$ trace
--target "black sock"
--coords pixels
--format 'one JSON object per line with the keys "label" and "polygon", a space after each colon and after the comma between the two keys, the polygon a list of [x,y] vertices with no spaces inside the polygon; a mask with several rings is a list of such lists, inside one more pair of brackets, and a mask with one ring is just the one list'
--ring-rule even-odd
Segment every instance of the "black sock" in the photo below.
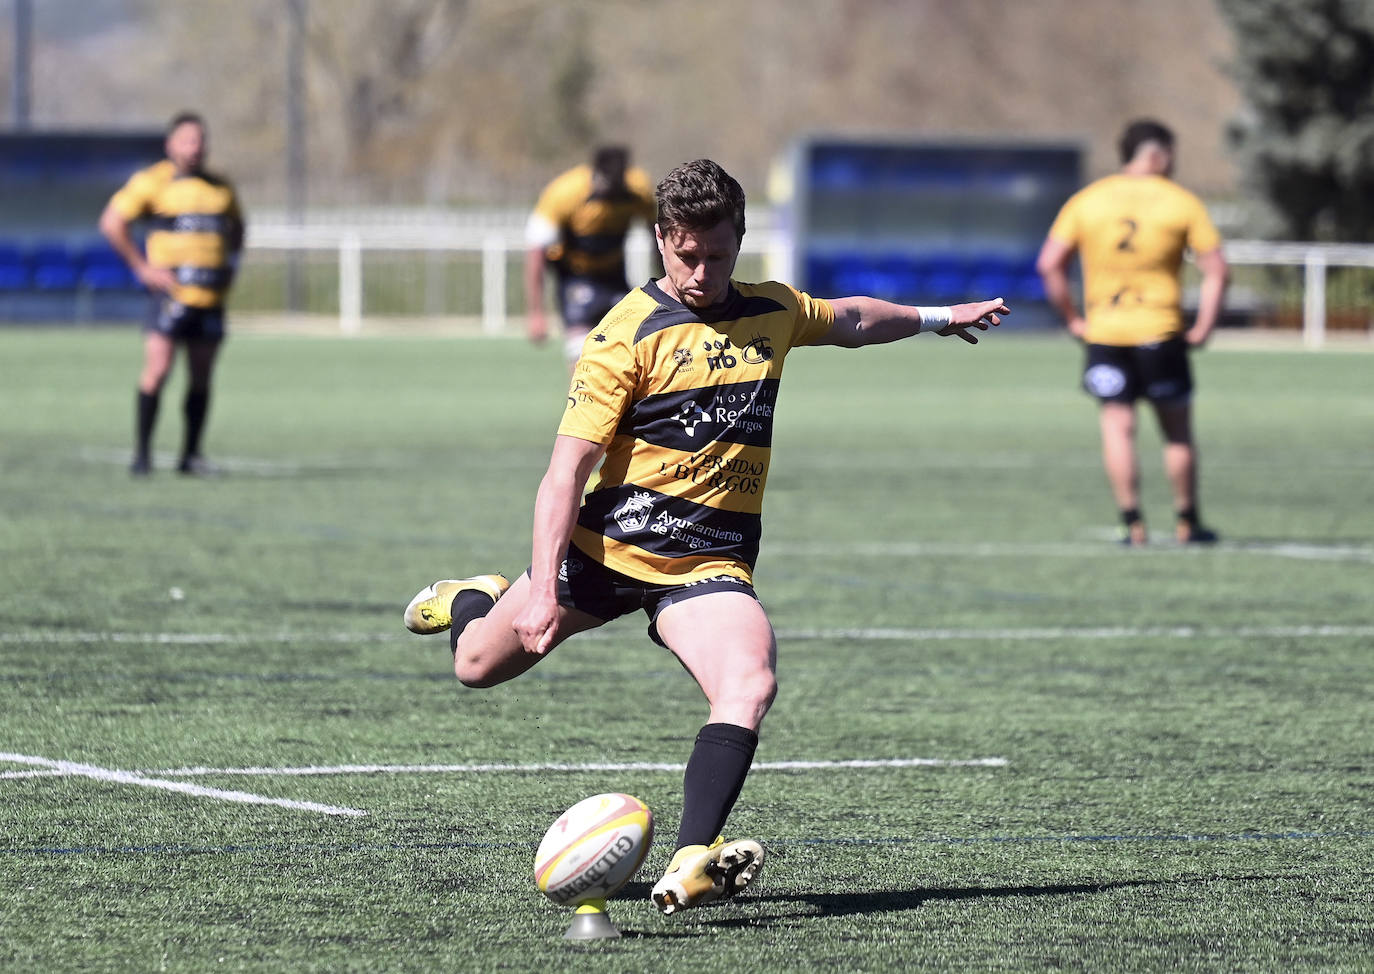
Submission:
{"label": "black sock", "polygon": [[209,390],[189,390],[184,401],[183,410],[185,421],[185,437],[182,459],[199,455],[201,436],[208,410]]}
{"label": "black sock", "polygon": [[691,845],[709,845],[720,835],[726,820],[738,797],[751,766],[758,742],[758,735],[748,728],[728,723],[712,723],[704,726],[699,733],[684,776],[684,802],[676,849]]}
{"label": "black sock", "polygon": [[1128,529],[1141,521],[1141,514],[1138,508],[1134,508],[1120,511],[1123,525]]}
{"label": "black sock", "polygon": [[138,390],[136,402],[136,458],[145,459],[150,457],[151,439],[157,416],[160,396],[158,392],[147,393]]}
{"label": "black sock", "polygon": [[489,614],[496,601],[484,592],[473,590],[465,590],[457,593],[452,600],[450,612],[451,616],[450,641],[451,652],[456,653],[456,642],[469,622]]}
{"label": "black sock", "polygon": [[1199,516],[1196,506],[1177,511],[1177,519],[1182,522],[1186,523],[1190,528],[1196,529],[1199,525]]}

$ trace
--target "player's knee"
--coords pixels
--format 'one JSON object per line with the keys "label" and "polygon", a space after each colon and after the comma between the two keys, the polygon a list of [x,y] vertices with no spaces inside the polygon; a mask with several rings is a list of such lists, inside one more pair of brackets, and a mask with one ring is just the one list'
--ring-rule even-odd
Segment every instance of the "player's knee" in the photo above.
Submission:
{"label": "player's knee", "polygon": [[731,694],[739,705],[755,713],[760,718],[768,711],[776,697],[778,688],[775,675],[769,668],[761,667],[736,681]]}
{"label": "player's knee", "polygon": [[495,679],[490,667],[486,666],[480,658],[472,656],[466,656],[460,650],[454,654],[454,670],[456,678],[466,687],[476,689],[486,688],[496,685],[499,681]]}
{"label": "player's knee", "polygon": [[726,699],[713,706],[713,713],[718,713],[729,722],[758,729],[769,711],[777,693],[777,684],[772,672],[764,670],[754,676],[737,681]]}
{"label": "player's knee", "polygon": [[453,644],[455,677],[466,687],[475,689],[490,688],[508,680],[511,675],[508,657],[499,646],[494,646],[482,638],[481,619],[469,623],[463,634],[459,636]]}

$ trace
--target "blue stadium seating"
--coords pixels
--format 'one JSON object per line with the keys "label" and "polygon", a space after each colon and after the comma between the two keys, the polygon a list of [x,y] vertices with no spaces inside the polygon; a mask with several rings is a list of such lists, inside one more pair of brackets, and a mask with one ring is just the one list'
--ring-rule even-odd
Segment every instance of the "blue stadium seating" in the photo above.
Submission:
{"label": "blue stadium seating", "polygon": [[934,304],[966,301],[971,269],[963,260],[952,258],[932,258],[921,263],[921,299],[923,303]]}
{"label": "blue stadium seating", "polygon": [[1046,300],[1046,296],[1042,280],[1033,267],[1021,275],[1017,280],[1013,300],[1018,300],[1024,302],[1042,302]]}
{"label": "blue stadium seating", "polygon": [[90,231],[82,234],[59,237],[55,233],[42,239],[17,233],[0,236],[0,321],[50,322],[95,321],[126,321],[138,319],[146,310],[146,293],[127,267],[102,238]]}
{"label": "blue stadium seating", "polygon": [[14,292],[19,291],[62,292],[86,289],[93,291],[137,291],[142,288],[121,257],[102,239],[96,238],[77,245],[57,240],[30,241],[14,240],[0,240],[0,291]]}
{"label": "blue stadium seating", "polygon": [[78,252],[78,257],[81,268],[80,280],[83,285],[93,290],[121,290],[134,289],[140,286],[122,258],[104,240],[84,245]]}
{"label": "blue stadium seating", "polygon": [[54,291],[75,289],[79,278],[79,267],[75,256],[65,244],[58,242],[44,242],[34,246],[31,251],[32,285],[39,290]]}
{"label": "blue stadium seating", "polygon": [[138,287],[138,282],[123,262],[100,262],[85,265],[81,272],[81,283],[92,290],[128,290]]}
{"label": "blue stadium seating", "polygon": [[29,276],[28,261],[20,248],[16,246],[0,243],[0,290],[21,290],[29,287]]}
{"label": "blue stadium seating", "polygon": [[808,255],[805,268],[806,285],[815,295],[831,297],[864,294],[896,301],[929,304],[949,303],[1000,296],[1009,302],[1036,303],[1045,301],[1043,287],[1034,267],[1033,257],[1027,255],[981,254],[956,256],[905,254],[872,255],[849,252]]}

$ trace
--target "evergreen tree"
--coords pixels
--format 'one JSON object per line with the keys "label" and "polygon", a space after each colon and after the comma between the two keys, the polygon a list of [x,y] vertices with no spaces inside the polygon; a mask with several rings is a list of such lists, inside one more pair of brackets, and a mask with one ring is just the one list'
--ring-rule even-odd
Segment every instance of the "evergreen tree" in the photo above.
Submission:
{"label": "evergreen tree", "polygon": [[1255,231],[1265,236],[1302,240],[1374,241],[1374,2],[1370,0],[1216,0],[1237,38],[1234,72],[1246,102],[1244,113],[1230,124],[1227,138],[1241,165],[1245,187],[1257,200]]}

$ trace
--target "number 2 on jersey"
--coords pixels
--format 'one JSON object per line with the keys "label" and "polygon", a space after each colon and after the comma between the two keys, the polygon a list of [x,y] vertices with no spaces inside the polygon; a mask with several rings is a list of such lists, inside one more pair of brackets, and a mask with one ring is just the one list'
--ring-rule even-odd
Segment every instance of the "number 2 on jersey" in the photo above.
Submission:
{"label": "number 2 on jersey", "polygon": [[1135,250],[1134,243],[1134,238],[1138,228],[1137,221],[1131,218],[1123,218],[1119,221],[1124,225],[1124,233],[1116,245],[1116,249],[1121,252],[1132,252]]}

